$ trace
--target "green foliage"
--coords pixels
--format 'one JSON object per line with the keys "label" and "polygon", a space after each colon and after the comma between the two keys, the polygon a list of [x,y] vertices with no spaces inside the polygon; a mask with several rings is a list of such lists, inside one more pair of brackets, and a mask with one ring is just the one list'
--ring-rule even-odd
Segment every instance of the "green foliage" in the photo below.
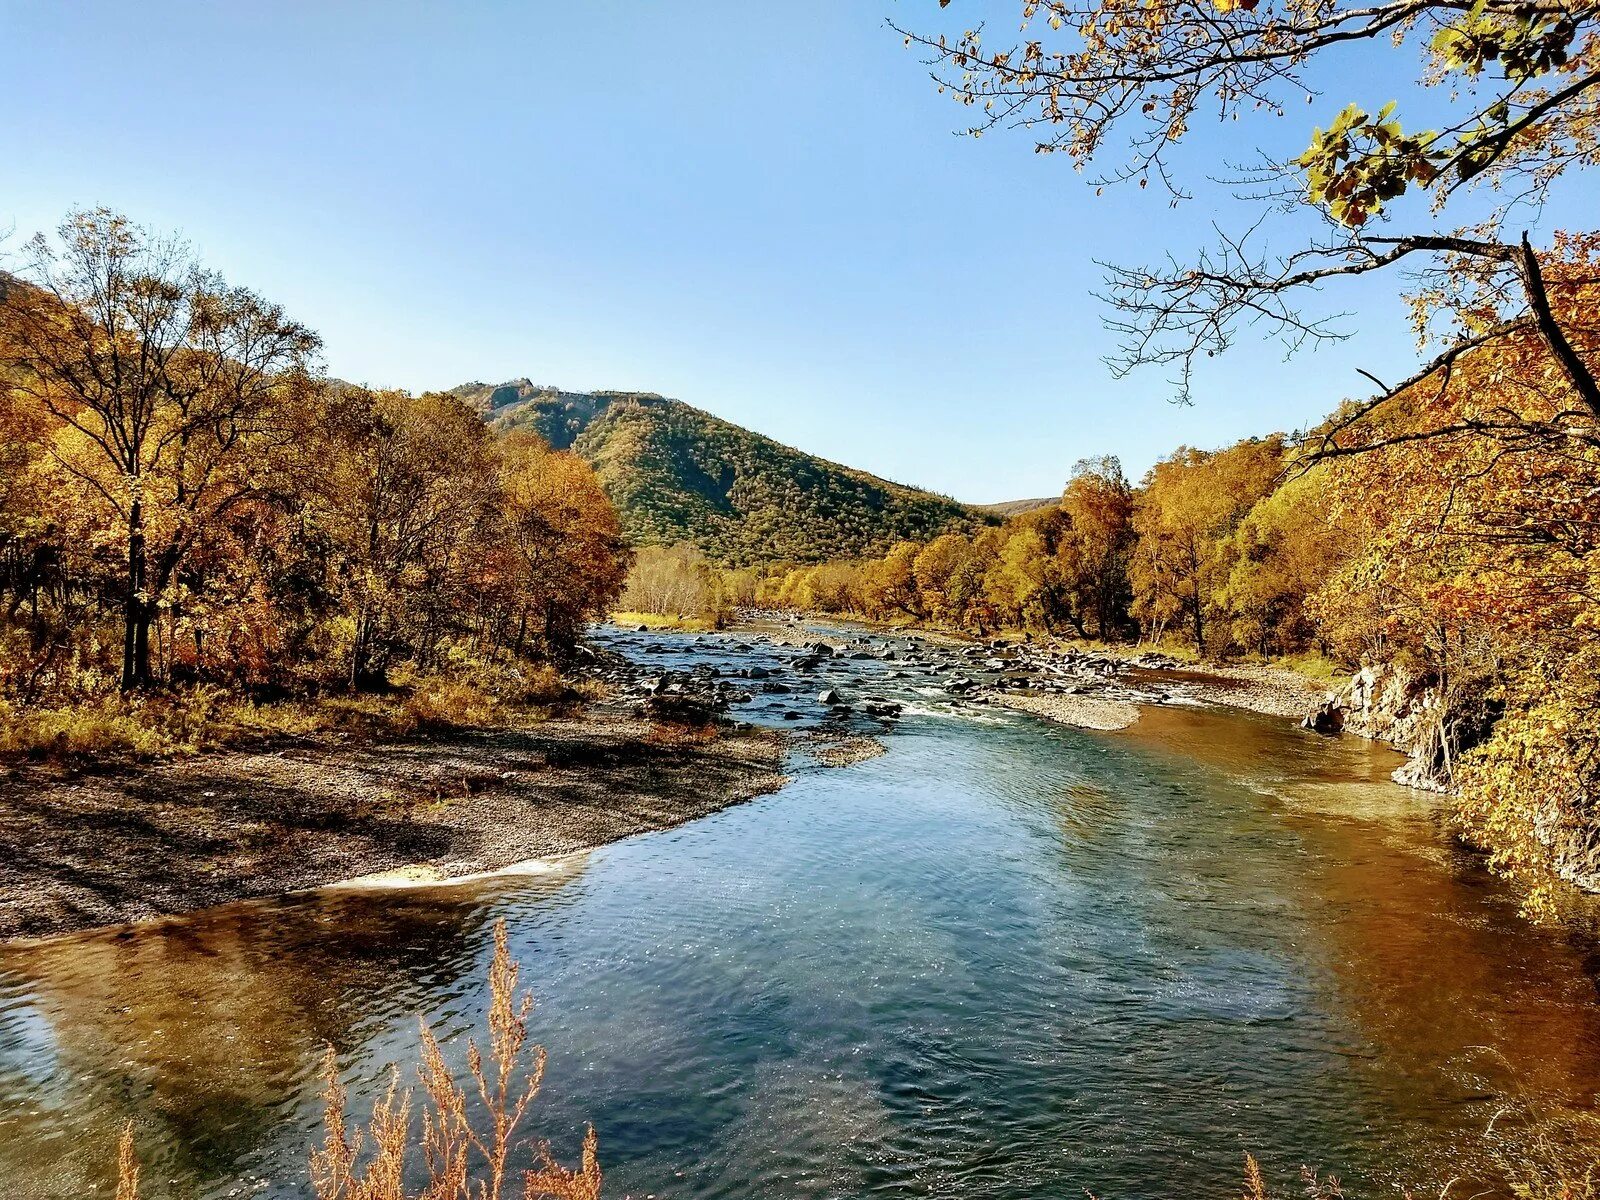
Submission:
{"label": "green foliage", "polygon": [[1347,105],[1328,130],[1315,129],[1310,148],[1295,161],[1305,169],[1309,197],[1315,203],[1325,205],[1333,218],[1346,226],[1357,227],[1382,211],[1383,205],[1403,194],[1411,182],[1427,185],[1437,176],[1437,162],[1447,156],[1434,147],[1439,135],[1434,131],[1408,135],[1393,117],[1396,104],[1390,101],[1374,119],[1356,104]]}
{"label": "green foliage", "polygon": [[1490,62],[1499,61],[1507,80],[1520,83],[1565,66],[1576,29],[1569,15],[1541,13],[1531,8],[1519,15],[1488,14],[1485,0],[1480,0],[1458,20],[1440,27],[1431,41],[1431,49],[1447,67],[1476,78]]}
{"label": "green foliage", "polygon": [[[1374,119],[1356,104],[1347,105],[1328,130],[1315,129],[1310,147],[1294,162],[1306,171],[1307,197],[1343,225],[1357,229],[1412,186],[1432,186],[1445,166],[1453,163],[1460,180],[1470,179],[1502,158],[1515,131],[1511,105],[1502,98],[1486,106],[1473,121],[1463,122],[1454,141],[1447,144],[1436,130],[1407,135],[1394,117],[1395,102],[1388,103]],[[1478,0],[1468,12],[1438,28],[1429,48],[1443,69],[1477,79],[1490,63],[1498,62],[1507,81],[1520,86],[1567,65],[1577,27],[1568,15],[1543,13],[1530,9],[1517,15],[1487,11],[1485,0]]]}
{"label": "green foliage", "polygon": [[619,514],[625,535],[634,546],[692,544],[721,566],[781,561],[807,562],[883,553],[900,540],[926,540],[951,530],[967,532],[993,522],[993,517],[944,497],[897,484],[800,452],[677,401],[650,394],[603,392],[588,394],[566,393],[522,381],[497,387],[468,383],[453,392],[483,413],[495,427],[532,429],[558,449],[568,447],[592,465]]}

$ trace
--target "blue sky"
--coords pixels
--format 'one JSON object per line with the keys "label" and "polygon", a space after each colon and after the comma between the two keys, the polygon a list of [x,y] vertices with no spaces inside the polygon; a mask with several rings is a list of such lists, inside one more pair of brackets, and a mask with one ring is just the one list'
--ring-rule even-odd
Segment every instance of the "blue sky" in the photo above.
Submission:
{"label": "blue sky", "polygon": [[[1353,341],[1286,364],[1279,345],[1247,337],[1199,379],[1193,407],[1175,408],[1159,371],[1115,381],[1099,360],[1114,344],[1101,325],[1096,258],[1141,261],[1205,244],[1211,220],[1242,220],[1208,196],[1175,210],[1153,192],[1120,189],[1099,197],[1063,160],[1033,155],[1028,137],[955,138],[964,113],[942,96],[884,21],[938,23],[934,0],[865,0],[817,5],[595,3],[28,3],[0,0],[8,79],[0,116],[0,223],[20,236],[55,225],[71,206],[107,204],[148,225],[184,232],[213,267],[277,300],[324,335],[328,370],[346,379],[420,389],[525,376],[550,384],[658,390],[812,452],[977,502],[1057,492],[1077,457],[1116,452],[1135,476],[1180,443],[1207,446],[1311,422],[1362,386],[1357,365],[1396,378],[1415,358],[1391,282],[1343,291],[1328,306],[1356,309]],[[1198,126],[1184,157],[1200,171],[1269,137],[1298,145],[1348,97],[1336,94],[1277,125]],[[1374,107],[1387,99],[1354,63],[1339,82]],[[955,2],[955,21],[983,11],[1008,26],[1017,6]]]}

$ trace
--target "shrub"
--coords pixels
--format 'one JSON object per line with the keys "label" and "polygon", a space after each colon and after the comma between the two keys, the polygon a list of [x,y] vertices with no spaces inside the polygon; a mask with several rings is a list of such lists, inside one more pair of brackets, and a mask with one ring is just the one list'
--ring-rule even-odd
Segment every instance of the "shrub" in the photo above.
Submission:
{"label": "shrub", "polygon": [[446,729],[467,726],[503,724],[504,714],[497,698],[470,683],[445,677],[429,676],[418,679],[400,706],[408,726],[418,730]]}

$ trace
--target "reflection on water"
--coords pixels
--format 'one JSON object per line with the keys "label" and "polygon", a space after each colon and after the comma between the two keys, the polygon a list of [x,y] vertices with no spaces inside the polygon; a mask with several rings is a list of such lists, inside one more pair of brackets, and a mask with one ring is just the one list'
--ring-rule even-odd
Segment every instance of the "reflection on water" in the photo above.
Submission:
{"label": "reflection on water", "polygon": [[1447,845],[1430,802],[1386,783],[1395,756],[1354,740],[1323,741],[1277,720],[1165,708],[1121,734],[1083,734],[1016,716],[977,723],[935,712],[908,720],[883,757],[844,770],[806,769],[788,790],[682,828],[601,849],[566,872],[415,892],[332,893],[223,909],[153,927],[0,950],[0,1178],[29,1180],[28,1196],[80,1197],[104,1177],[112,1129],[133,1117],[156,1196],[303,1195],[319,1054],[332,1043],[355,1095],[373,1095],[390,1065],[413,1059],[419,1014],[446,1036],[478,1024],[491,920],[502,915],[539,1001],[533,1024],[552,1056],[539,1130],[570,1150],[593,1118],[612,1195],[755,1196],[1146,1194],[1229,1187],[1247,1147],[1280,1172],[1311,1161],[1369,1186],[1398,1170],[1423,1183],[1494,1114],[1497,1094],[1517,1086],[1588,1104],[1600,1082],[1600,1013],[1580,948],[1519,924],[1509,899]]}

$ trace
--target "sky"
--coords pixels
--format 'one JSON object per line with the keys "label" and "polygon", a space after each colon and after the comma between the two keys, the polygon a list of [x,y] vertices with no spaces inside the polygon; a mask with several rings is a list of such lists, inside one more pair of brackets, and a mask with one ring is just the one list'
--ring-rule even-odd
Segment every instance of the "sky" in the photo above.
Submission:
{"label": "sky", "polygon": [[1116,348],[1096,299],[1104,260],[1134,263],[1187,256],[1249,215],[1226,204],[1205,176],[1268,140],[1299,146],[1349,98],[1380,105],[1393,90],[1360,60],[1329,68],[1340,89],[1280,122],[1198,125],[1182,153],[1197,199],[1173,208],[1154,188],[1096,190],[1061,157],[1035,155],[1028,135],[958,138],[964,118],[884,20],[928,28],[990,16],[997,34],[1015,19],[1015,1],[855,0],[812,5],[592,0],[588,3],[200,3],[0,0],[0,42],[8,65],[0,99],[0,228],[13,230],[1,252],[81,206],[107,205],[156,230],[182,232],[209,266],[277,301],[324,336],[327,371],[352,381],[422,390],[524,377],[565,388],[659,391],[815,454],[977,503],[1058,493],[1077,458],[1116,453],[1134,478],[1180,444],[1208,447],[1315,422],[1342,399],[1367,394],[1358,366],[1396,380],[1417,361],[1393,280],[1363,282],[1314,302],[1350,314],[1348,342],[1285,362],[1284,347],[1252,330],[1197,378],[1193,405],[1178,407],[1160,369],[1116,380],[1100,360]]}

